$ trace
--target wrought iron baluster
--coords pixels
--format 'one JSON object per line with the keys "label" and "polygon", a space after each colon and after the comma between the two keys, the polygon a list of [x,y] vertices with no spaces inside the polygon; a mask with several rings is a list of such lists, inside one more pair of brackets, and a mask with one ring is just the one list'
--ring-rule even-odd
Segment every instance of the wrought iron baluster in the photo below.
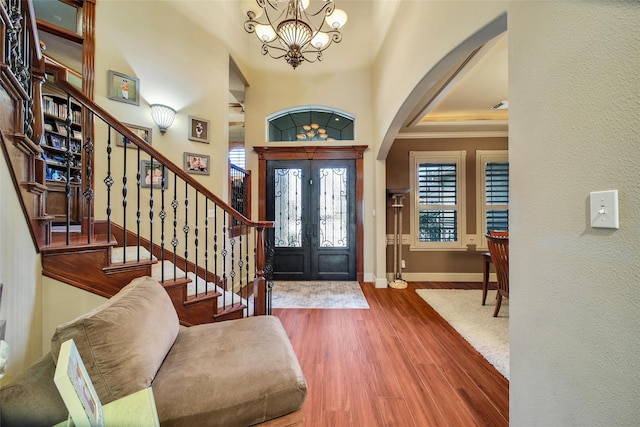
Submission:
{"label": "wrought iron baluster", "polygon": [[[154,211],[154,197],[153,184],[150,188],[149,205],[149,243],[149,261],[153,260],[153,233]],[[151,170],[154,170],[154,159],[155,158],[151,157]]]}
{"label": "wrought iron baluster", "polygon": [[[196,280],[196,295],[197,293],[197,285],[198,281],[197,279],[199,275],[198,262],[199,237],[198,214],[199,212],[198,207],[198,203],[199,193],[196,189],[195,196],[195,214],[194,235],[195,257],[195,263],[194,261],[195,268],[194,272],[196,277],[195,282]],[[205,279],[205,289],[204,293],[207,294],[207,284]]]}
{"label": "wrought iron baluster", "polygon": [[112,151],[111,138],[111,133],[112,127],[108,125],[107,148],[107,175],[103,181],[107,188],[107,205],[106,209],[107,219],[107,242],[111,242],[111,215],[112,211],[111,204],[111,189],[115,182],[112,176],[111,167],[111,155]]}
{"label": "wrought iron baluster", "polygon": [[[93,201],[95,197],[95,192],[93,186],[93,181],[92,177],[93,173],[93,154],[95,148],[91,138],[92,132],[93,117],[92,114],[88,113],[86,131],[86,141],[82,149],[84,153],[86,167],[85,170],[85,176],[81,177],[85,189],[83,193],[87,203],[87,216],[88,220],[87,229],[87,243],[91,243],[91,238],[94,220],[92,212],[93,212]],[[110,199],[108,205],[110,208]]]}
{"label": "wrought iron baluster", "polygon": [[218,274],[218,213],[217,204],[214,203],[214,235],[213,239],[214,245],[214,276],[216,284],[222,284]]}
{"label": "wrought iron baluster", "polygon": [[[188,208],[189,203],[188,194],[189,185],[185,180],[185,198],[184,202],[185,206],[184,208],[185,222],[183,227],[184,239],[184,274],[185,274],[184,278],[187,279],[188,277],[188,261],[189,257],[188,242],[188,237],[190,229],[189,225]],[[196,291],[195,295],[197,296],[197,280],[196,283]]]}
{"label": "wrought iron baluster", "polygon": [[[136,146],[137,160],[136,186],[137,190],[136,218],[136,258],[137,262],[140,262],[140,238],[141,216],[141,156],[141,152],[140,148]],[[124,147],[126,151],[126,149],[127,140]],[[153,171],[153,168],[150,170]]]}
{"label": "wrought iron baluster", "polygon": [[177,215],[177,210],[179,206],[179,203],[177,199],[177,175],[174,174],[174,197],[172,202],[173,212],[173,238],[171,242],[173,249],[173,280],[176,280],[177,276],[177,247],[179,242],[177,238],[177,226],[178,222]]}
{"label": "wrought iron baluster", "polygon": [[[208,250],[209,246],[209,212],[208,208],[209,204],[209,199],[205,196],[205,219],[204,223],[205,227],[205,237],[204,241],[205,245],[204,250],[205,275],[205,282],[209,284],[209,262],[208,258],[209,254]],[[211,280],[215,285],[215,277]]]}
{"label": "wrought iron baluster", "polygon": [[165,176],[166,170],[164,164],[162,167],[162,176],[161,183],[162,181],[161,192],[161,210],[159,214],[161,221],[161,271],[161,280],[164,284],[165,278],[164,268],[165,254],[165,221],[167,214],[165,208],[165,195],[166,183]]}
{"label": "wrought iron baluster", "polygon": [[123,264],[126,259],[127,237],[127,227],[126,223],[127,213],[127,179],[127,151],[126,148],[123,152],[123,176],[122,180],[123,184],[122,192],[123,198],[123,232]]}
{"label": "wrought iron baluster", "polygon": [[71,148],[71,139],[70,135],[72,130],[71,127],[71,97],[67,94],[66,111],[66,115],[64,125],[66,132],[66,150],[64,154],[65,164],[65,185],[66,207],[65,206],[66,219],[65,223],[66,227],[66,245],[70,244],[71,208],[71,169],[74,159],[74,155]]}
{"label": "wrought iron baluster", "polygon": [[[222,244],[223,246],[221,254],[222,256],[222,282],[223,286],[222,286],[224,290],[228,290],[227,281],[228,277],[227,276],[227,265],[226,258],[228,253],[227,250],[227,215],[223,213],[222,226]],[[226,307],[226,291],[223,295],[223,307]]]}

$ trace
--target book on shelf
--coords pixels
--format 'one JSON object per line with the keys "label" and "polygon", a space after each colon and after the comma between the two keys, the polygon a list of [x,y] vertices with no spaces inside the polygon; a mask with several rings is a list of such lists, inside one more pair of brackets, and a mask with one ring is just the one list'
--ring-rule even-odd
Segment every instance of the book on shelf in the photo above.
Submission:
{"label": "book on shelf", "polygon": [[68,340],[62,344],[58,359],[54,377],[54,381],[63,400],[71,418],[75,426],[82,427],[104,427],[103,409],[101,403],[73,340]]}

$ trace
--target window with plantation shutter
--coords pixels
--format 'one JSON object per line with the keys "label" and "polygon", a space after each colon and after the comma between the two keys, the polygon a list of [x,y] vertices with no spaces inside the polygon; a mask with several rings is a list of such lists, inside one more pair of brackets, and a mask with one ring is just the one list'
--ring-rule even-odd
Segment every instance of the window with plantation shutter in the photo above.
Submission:
{"label": "window with plantation shutter", "polygon": [[478,198],[478,221],[481,247],[486,247],[486,243],[485,234],[490,230],[508,231],[509,227],[508,215],[509,193],[509,173],[508,152],[505,150],[480,150],[476,152],[477,166],[477,180],[478,186],[477,190]]}
{"label": "window with plantation shutter", "polygon": [[412,248],[437,249],[462,247],[461,238],[464,234],[462,227],[464,214],[461,203],[464,199],[464,151],[452,151],[448,152],[410,152],[413,179],[414,211],[417,215],[412,216]]}

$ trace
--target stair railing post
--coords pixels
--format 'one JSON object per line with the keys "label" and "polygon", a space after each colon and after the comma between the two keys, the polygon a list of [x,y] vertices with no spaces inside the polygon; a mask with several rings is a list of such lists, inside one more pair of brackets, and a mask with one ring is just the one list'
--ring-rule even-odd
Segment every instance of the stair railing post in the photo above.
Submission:
{"label": "stair railing post", "polygon": [[266,315],[267,313],[266,299],[267,295],[266,284],[266,280],[264,275],[265,259],[265,227],[256,227],[256,277],[254,280],[254,315]]}

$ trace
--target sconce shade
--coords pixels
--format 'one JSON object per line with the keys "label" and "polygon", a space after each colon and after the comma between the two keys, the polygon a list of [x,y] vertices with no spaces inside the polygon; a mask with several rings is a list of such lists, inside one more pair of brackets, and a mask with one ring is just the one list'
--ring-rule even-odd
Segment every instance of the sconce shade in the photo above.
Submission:
{"label": "sconce shade", "polygon": [[166,131],[172,124],[175,118],[176,110],[168,106],[160,104],[150,104],[151,114],[152,118],[154,122],[159,128],[161,134],[164,134]]}

